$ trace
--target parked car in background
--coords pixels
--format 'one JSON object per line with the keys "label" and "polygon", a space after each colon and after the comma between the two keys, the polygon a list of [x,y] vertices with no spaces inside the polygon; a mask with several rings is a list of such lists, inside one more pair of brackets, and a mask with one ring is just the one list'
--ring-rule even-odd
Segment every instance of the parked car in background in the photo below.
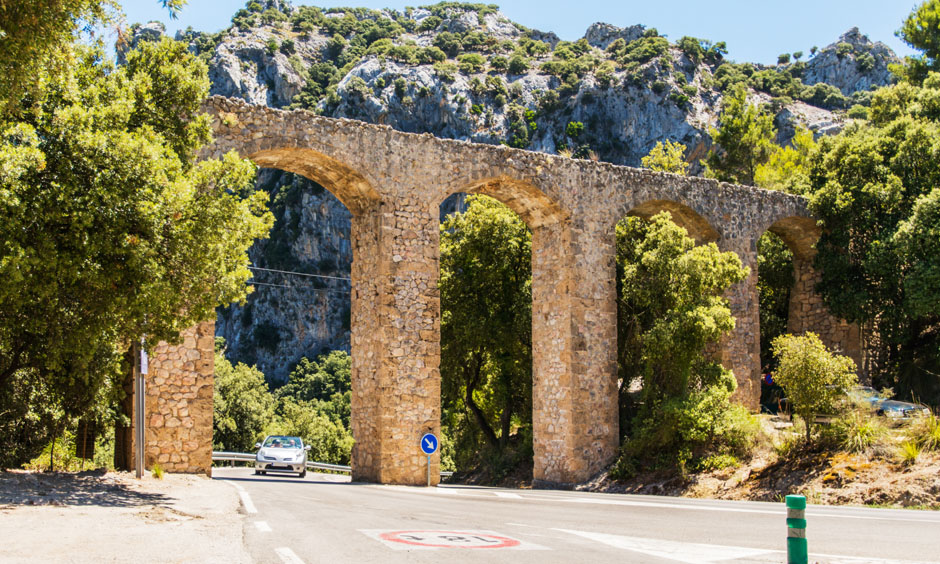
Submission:
{"label": "parked car in background", "polygon": [[310,449],[309,445],[304,445],[301,438],[294,436],[270,435],[261,443],[256,443],[255,447],[259,449],[256,455],[255,474],[263,475],[269,472],[296,472],[301,479],[306,476],[307,453]]}
{"label": "parked car in background", "polygon": [[866,403],[872,407],[878,415],[882,415],[892,419],[905,419],[930,415],[930,409],[922,404],[913,403],[886,398],[872,387],[864,386],[858,386],[849,391],[849,396],[859,402]]}

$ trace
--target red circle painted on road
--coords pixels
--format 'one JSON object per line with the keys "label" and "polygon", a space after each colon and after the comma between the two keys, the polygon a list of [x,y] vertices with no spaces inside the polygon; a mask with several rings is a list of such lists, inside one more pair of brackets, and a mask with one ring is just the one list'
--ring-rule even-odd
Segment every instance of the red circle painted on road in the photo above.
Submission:
{"label": "red circle painted on road", "polygon": [[409,531],[392,531],[379,534],[382,540],[420,547],[473,549],[480,548],[510,548],[520,545],[520,541],[510,538],[486,533],[451,531]]}

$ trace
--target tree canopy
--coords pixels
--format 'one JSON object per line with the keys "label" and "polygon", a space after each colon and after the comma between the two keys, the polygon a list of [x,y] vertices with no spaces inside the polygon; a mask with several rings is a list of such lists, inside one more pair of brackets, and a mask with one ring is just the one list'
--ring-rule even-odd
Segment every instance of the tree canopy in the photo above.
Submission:
{"label": "tree canopy", "polygon": [[930,72],[920,86],[904,82],[878,90],[873,97],[870,123],[853,125],[837,137],[824,139],[812,160],[811,181],[814,191],[810,207],[824,228],[815,265],[822,273],[821,292],[831,310],[842,318],[862,324],[867,330],[872,368],[881,386],[894,386],[903,396],[913,392],[922,397],[938,397],[940,390],[940,346],[937,274],[940,269],[940,255],[930,252],[936,249],[936,203],[940,195],[940,74]]}
{"label": "tree canopy", "polygon": [[[683,465],[719,444],[732,426],[730,397],[736,387],[734,375],[706,355],[706,347],[734,328],[734,319],[722,293],[733,284],[747,278],[748,271],[733,252],[720,252],[714,243],[696,246],[685,230],[673,223],[669,212],[661,212],[647,222],[638,218],[626,218],[617,224],[618,308],[618,371],[621,383],[620,393],[622,430],[629,435],[621,465],[631,464],[630,459],[663,455]],[[639,389],[638,407],[631,391]]]}
{"label": "tree canopy", "polygon": [[477,451],[480,435],[491,450],[499,451],[506,447],[514,427],[531,427],[531,236],[525,224],[506,206],[487,196],[468,196],[466,212],[449,216],[441,225],[441,343],[442,401],[447,422],[466,456],[457,465],[464,467]]}
{"label": "tree canopy", "polygon": [[273,221],[265,193],[253,193],[254,165],[231,154],[220,160],[195,161],[196,152],[210,139],[209,119],[198,110],[209,89],[206,66],[179,43],[166,39],[158,43],[145,43],[129,56],[127,66],[115,67],[97,47],[65,47],[75,64],[64,69],[40,69],[35,77],[40,85],[0,122],[0,288],[0,390],[17,371],[45,381],[50,391],[68,399],[65,410],[73,415],[86,410],[107,378],[119,374],[122,354],[144,335],[150,344],[178,339],[179,331],[213,316],[216,306],[245,299],[249,276],[247,250],[255,239],[266,235]]}
{"label": "tree canopy", "polygon": [[709,133],[717,147],[713,147],[706,159],[706,175],[722,181],[753,185],[759,166],[767,161],[774,148],[774,129],[772,116],[764,112],[758,106],[747,103],[748,88],[743,84],[738,84],[730,93],[726,94],[722,101],[718,128],[712,128]]}
{"label": "tree canopy", "polygon": [[666,140],[665,142],[659,141],[654,147],[649,154],[641,159],[642,166],[651,170],[685,175],[688,173],[689,163],[685,162],[684,155],[686,148],[683,144]]}

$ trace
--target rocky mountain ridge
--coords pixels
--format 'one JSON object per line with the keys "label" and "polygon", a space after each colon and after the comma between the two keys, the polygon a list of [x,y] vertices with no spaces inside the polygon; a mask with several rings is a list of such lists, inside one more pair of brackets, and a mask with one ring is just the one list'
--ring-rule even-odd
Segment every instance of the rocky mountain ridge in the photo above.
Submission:
{"label": "rocky mountain ridge", "polygon": [[[622,28],[603,23],[592,24],[581,39],[571,43],[511,21],[491,5],[446,3],[398,12],[361,9],[319,9],[272,0],[250,2],[233,16],[231,28],[213,35],[189,30],[176,35],[208,63],[213,94],[243,98],[249,102],[283,108],[308,108],[321,114],[389,125],[399,130],[601,160],[635,167],[657,142],[666,139],[683,143],[694,174],[710,145],[709,128],[715,126],[723,94],[741,83],[751,89],[753,100],[767,104],[775,114],[781,144],[788,142],[798,124],[824,135],[840,130],[850,107],[867,105],[871,88],[890,83],[888,65],[898,59],[885,44],[874,43],[854,28],[804,62],[793,53],[793,61],[771,66],[726,61],[724,43],[685,37],[674,43],[641,25]],[[220,309],[216,333],[227,338],[229,357],[257,364],[271,379],[282,381],[299,359],[325,350],[348,347],[349,313],[348,282],[257,270],[257,289],[246,306]],[[351,259],[348,212],[329,192],[307,180],[277,171],[263,171],[257,184],[270,191],[278,220],[271,238],[251,250],[255,267],[347,278]],[[160,36],[159,25],[137,26],[128,46]],[[460,204],[454,199],[442,205],[442,215]]]}

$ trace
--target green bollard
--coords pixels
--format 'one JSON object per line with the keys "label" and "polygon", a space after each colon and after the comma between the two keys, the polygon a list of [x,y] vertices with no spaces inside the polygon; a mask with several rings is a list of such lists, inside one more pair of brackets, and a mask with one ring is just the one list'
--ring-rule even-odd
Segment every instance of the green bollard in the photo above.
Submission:
{"label": "green bollard", "polygon": [[788,536],[787,534],[787,564],[808,564],[808,548],[806,536],[806,521],[805,517],[806,499],[803,495],[786,495]]}

